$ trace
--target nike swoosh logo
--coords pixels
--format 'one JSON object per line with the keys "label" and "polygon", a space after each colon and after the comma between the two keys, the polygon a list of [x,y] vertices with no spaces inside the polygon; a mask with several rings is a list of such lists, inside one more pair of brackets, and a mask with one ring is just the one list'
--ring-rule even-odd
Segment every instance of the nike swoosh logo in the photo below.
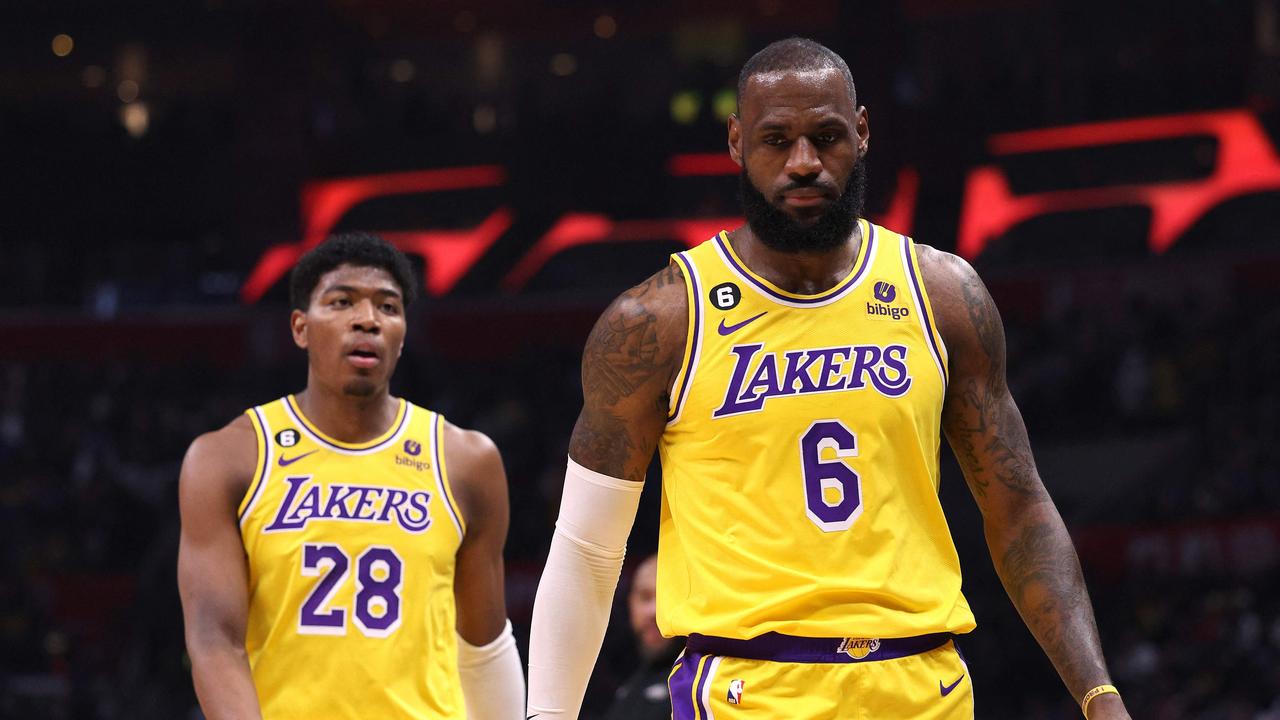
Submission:
{"label": "nike swoosh logo", "polygon": [[719,335],[725,336],[730,335],[748,324],[758,319],[769,311],[765,311],[755,316],[730,326],[726,326],[724,319],[721,319],[718,328]]}
{"label": "nike swoosh logo", "polygon": [[278,460],[278,465],[281,467],[285,467],[294,463],[318,451],[316,449],[290,459],[286,459],[283,455]]}
{"label": "nike swoosh logo", "polygon": [[939,685],[941,696],[945,697],[948,695],[958,686],[965,676],[962,674],[955,682],[945,687],[939,679]]}

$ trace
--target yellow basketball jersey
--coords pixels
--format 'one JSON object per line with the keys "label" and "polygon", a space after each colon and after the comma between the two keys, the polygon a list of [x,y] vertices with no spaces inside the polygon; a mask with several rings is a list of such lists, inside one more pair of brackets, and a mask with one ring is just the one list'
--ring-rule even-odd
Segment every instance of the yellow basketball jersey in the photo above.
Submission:
{"label": "yellow basketball jersey", "polygon": [[467,717],[458,677],[453,583],[456,555],[465,527],[451,495],[443,457],[441,416],[401,400],[396,420],[382,437],[355,446],[325,436],[302,413],[292,395],[246,411],[259,437],[256,476],[240,506],[241,532],[248,559],[250,604],[246,641],[250,665],[265,720],[328,718],[399,718],[462,719]]}
{"label": "yellow basketball jersey", "polygon": [[852,273],[827,292],[805,296],[784,291],[747,268],[723,234],[674,257],[686,277],[691,319],[683,367],[675,380],[670,419],[658,446],[663,469],[658,578],[658,624],[666,636],[700,634],[748,640],[768,631],[807,637],[906,637],[935,632],[969,632],[976,624],[962,592],[959,562],[938,497],[940,420],[947,378],[947,356],[931,312],[911,239],[859,220],[863,239]]}

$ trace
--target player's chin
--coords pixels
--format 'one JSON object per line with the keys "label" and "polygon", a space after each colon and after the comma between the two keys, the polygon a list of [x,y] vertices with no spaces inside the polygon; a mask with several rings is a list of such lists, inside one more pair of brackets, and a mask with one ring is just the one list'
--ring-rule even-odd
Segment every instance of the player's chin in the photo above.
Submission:
{"label": "player's chin", "polygon": [[348,396],[364,398],[373,396],[376,393],[379,386],[377,379],[370,377],[360,377],[349,380],[343,387],[343,393]]}

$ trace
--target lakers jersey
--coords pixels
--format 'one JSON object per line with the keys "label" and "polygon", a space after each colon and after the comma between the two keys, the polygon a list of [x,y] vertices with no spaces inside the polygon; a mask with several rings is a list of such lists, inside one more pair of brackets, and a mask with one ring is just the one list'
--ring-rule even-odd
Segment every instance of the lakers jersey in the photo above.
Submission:
{"label": "lakers jersey", "polygon": [[968,632],[976,624],[962,592],[959,562],[938,497],[940,419],[947,379],[947,354],[933,318],[911,239],[860,220],[862,243],[851,273],[826,292],[810,296],[787,292],[751,271],[734,252],[725,233],[673,258],[685,275],[690,311],[684,363],[674,382],[669,422],[658,444],[663,471],[658,578],[658,623],[665,636],[700,634],[747,640],[768,631],[807,637],[905,637],[937,632]]}
{"label": "lakers jersey", "polygon": [[467,717],[458,677],[453,582],[456,555],[465,527],[450,493],[441,440],[443,417],[401,400],[396,420],[383,436],[359,445],[340,442],[322,433],[302,413],[292,395],[246,411],[257,433],[258,457],[255,478],[240,506],[241,531],[249,565],[249,608],[246,648],[264,720],[327,718],[399,718],[462,719]]}

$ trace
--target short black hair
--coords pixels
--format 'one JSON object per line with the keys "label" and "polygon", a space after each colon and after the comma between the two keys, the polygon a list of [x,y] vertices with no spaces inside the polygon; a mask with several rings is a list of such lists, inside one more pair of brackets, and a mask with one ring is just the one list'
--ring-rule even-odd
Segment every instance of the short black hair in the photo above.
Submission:
{"label": "short black hair", "polygon": [[290,277],[290,300],[292,308],[305,311],[309,308],[312,293],[322,276],[341,265],[346,264],[358,267],[369,267],[380,268],[388,272],[400,287],[403,301],[406,306],[416,298],[417,292],[412,265],[404,253],[376,234],[364,232],[333,234],[320,244],[306,253],[293,268]]}
{"label": "short black hair", "polygon": [[850,69],[842,57],[822,44],[808,38],[792,37],[771,43],[751,57],[743,66],[738,77],[737,88],[738,105],[740,109],[748,81],[753,75],[790,71],[808,71],[832,69],[838,70],[844,77],[855,109],[857,105],[856,90]]}

